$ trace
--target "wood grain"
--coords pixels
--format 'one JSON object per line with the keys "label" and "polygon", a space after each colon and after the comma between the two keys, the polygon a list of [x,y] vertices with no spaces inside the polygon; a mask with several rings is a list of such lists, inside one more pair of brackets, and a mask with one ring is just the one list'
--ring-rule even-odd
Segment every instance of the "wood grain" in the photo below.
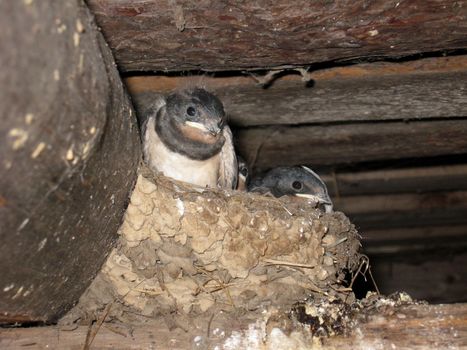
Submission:
{"label": "wood grain", "polygon": [[440,0],[421,0],[397,1],[376,0],[370,3],[364,0],[326,1],[288,0],[251,2],[205,0],[196,2],[185,0],[174,1],[162,0],[133,1],[129,0],[87,0],[88,5],[95,15],[122,71],[245,70],[290,66],[307,65],[318,62],[354,60],[361,58],[399,57],[416,53],[463,48],[467,47],[467,34],[466,7],[464,1]]}
{"label": "wood grain", "polygon": [[327,185],[329,194],[333,197],[355,196],[381,194],[408,193],[420,193],[444,191],[467,190],[467,164],[462,163],[458,164],[431,166],[409,167],[394,169],[387,168],[372,170],[349,172],[351,171],[340,171],[330,174],[328,173],[320,175]]}
{"label": "wood grain", "polygon": [[287,126],[244,128],[236,130],[237,147],[238,151],[252,167],[255,172],[282,165],[294,165],[307,164],[312,166],[345,164],[370,161],[415,157],[428,157],[452,154],[467,154],[467,119],[458,119],[456,120],[443,120],[403,122],[359,123],[343,124]]}
{"label": "wood grain", "polygon": [[463,224],[467,223],[467,191],[453,191],[448,192],[393,194],[357,196],[333,198],[335,209],[344,212],[359,229],[360,231],[364,232],[369,229],[393,228],[397,227],[404,228],[418,226],[424,226],[428,227],[432,225]]}
{"label": "wood grain", "polygon": [[[421,305],[401,306],[393,308],[389,307],[383,312],[362,317],[355,329],[347,336],[332,337],[325,340],[322,349],[344,348],[349,349],[387,348],[408,349],[438,349],[451,347],[460,349],[467,346],[467,304],[453,304],[451,305]],[[92,344],[92,349],[187,349],[196,346],[194,340],[197,335],[205,336],[205,330],[200,330],[195,334],[191,332],[184,332],[177,329],[169,331],[163,322],[153,324],[139,325],[131,330],[104,324],[100,329]],[[0,347],[7,349],[81,349],[85,340],[88,327],[81,326],[71,331],[62,330],[56,326],[38,328],[0,329]],[[218,340],[219,348],[228,349]],[[203,344],[205,349],[215,348],[213,346]],[[248,328],[246,324],[237,331]],[[226,330],[227,337],[232,330]]]}

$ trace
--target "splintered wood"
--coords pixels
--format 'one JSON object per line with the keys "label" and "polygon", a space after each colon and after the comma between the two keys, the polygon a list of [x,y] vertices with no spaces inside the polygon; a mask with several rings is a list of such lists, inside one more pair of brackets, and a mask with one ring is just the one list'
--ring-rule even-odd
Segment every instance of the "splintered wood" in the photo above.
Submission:
{"label": "splintered wood", "polygon": [[358,234],[354,227],[342,213],[325,214],[314,207],[314,203],[299,202],[262,196],[257,194],[195,188],[184,183],[172,181],[162,176],[155,176],[143,169],[139,177],[120,230],[120,245],[111,254],[101,272],[73,312],[81,314],[75,318],[91,314],[109,302],[118,301],[118,306],[110,313],[114,316],[121,312],[120,305],[148,318],[176,314],[192,316],[219,311],[257,310],[272,305],[278,309],[288,309],[295,303],[313,295],[337,298],[342,294],[345,273],[355,271],[360,263]]}

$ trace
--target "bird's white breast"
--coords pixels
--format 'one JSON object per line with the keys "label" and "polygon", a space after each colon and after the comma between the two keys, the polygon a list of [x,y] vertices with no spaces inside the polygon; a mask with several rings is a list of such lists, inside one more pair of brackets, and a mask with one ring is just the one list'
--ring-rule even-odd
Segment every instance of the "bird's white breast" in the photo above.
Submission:
{"label": "bird's white breast", "polygon": [[149,166],[152,170],[161,172],[166,176],[182,181],[205,187],[217,187],[219,174],[220,158],[218,154],[206,160],[193,160],[181,154],[174,152],[167,148],[157,134],[155,130],[154,118],[151,118],[148,122],[146,130],[144,146],[144,155]]}

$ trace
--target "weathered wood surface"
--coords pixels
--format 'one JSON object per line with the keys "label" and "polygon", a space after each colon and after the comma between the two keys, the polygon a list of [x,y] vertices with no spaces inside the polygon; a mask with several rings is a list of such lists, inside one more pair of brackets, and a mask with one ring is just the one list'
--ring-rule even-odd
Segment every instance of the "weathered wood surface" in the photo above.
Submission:
{"label": "weathered wood surface", "polygon": [[395,169],[384,169],[350,172],[352,171],[336,171],[336,173],[320,175],[327,185],[329,194],[333,197],[355,196],[381,194],[400,193],[422,193],[438,191],[444,191],[467,190],[467,164],[461,163],[462,164],[431,166],[411,167]]}
{"label": "weathered wood surface", "polygon": [[[370,348],[383,349],[444,349],[449,348],[462,349],[467,348],[467,304],[455,304],[451,305],[418,305],[397,307],[392,311],[370,316],[365,320],[361,320],[355,329],[346,337],[332,337],[324,340],[323,345],[319,348],[326,349],[344,348],[349,349],[366,349]],[[187,333],[178,329],[170,331],[162,321],[159,325],[140,325],[131,329],[120,326],[104,323],[93,340],[90,348],[101,349],[185,349],[197,347],[196,337],[203,339],[207,333],[208,325],[203,329],[199,329],[197,334]],[[81,349],[85,342],[88,327],[81,326],[71,331],[62,330],[56,326],[37,328],[0,329],[0,347],[7,349]],[[205,344],[200,345],[205,349],[210,349],[218,345],[217,349],[233,349],[246,343],[237,344],[237,347],[232,347],[233,342],[221,341],[218,335],[216,345],[209,346]],[[251,349],[259,349],[263,342],[250,341]],[[290,349],[286,343],[274,345],[275,349]],[[211,336],[214,341],[219,330],[211,329]],[[227,338],[231,330],[226,330]],[[247,328],[244,324],[239,330]]]}
{"label": "weathered wood surface", "polygon": [[402,63],[375,63],[329,69],[314,72],[310,76],[314,82],[313,86],[307,88],[299,75],[289,75],[277,80],[267,89],[263,89],[250,77],[211,78],[202,76],[191,77],[139,76],[126,78],[126,82],[137,103],[148,92],[167,92],[168,90],[198,83],[211,90],[220,97],[223,102],[231,124],[242,127],[265,125],[319,123],[369,120],[373,121],[410,119],[459,117],[467,115],[467,56],[455,56],[453,57],[432,58]]}
{"label": "weathered wood surface", "polygon": [[[414,227],[403,227],[391,228],[369,229],[362,232],[361,233],[365,251],[374,254],[386,254],[403,253],[409,251],[414,251],[424,249],[427,247],[434,248],[439,247],[439,242],[443,241],[447,242],[452,241],[454,245],[459,242],[467,244],[467,225],[463,224],[459,225],[424,226]],[[463,249],[462,245],[458,244],[459,248]],[[414,246],[413,242],[419,243]]]}
{"label": "weathered wood surface", "polygon": [[[466,282],[467,270],[467,250],[459,251],[446,250],[441,246],[436,250],[432,251],[411,249],[409,245],[405,245],[405,251],[398,249],[402,246],[393,243],[371,247],[370,260],[373,277],[377,282],[379,290],[384,294],[388,294],[403,290],[416,299],[427,300],[431,303],[452,303],[467,302]],[[412,241],[412,247],[418,243],[423,247],[424,241]],[[451,240],[456,243],[456,237],[444,237]]]}
{"label": "weathered wood surface", "polygon": [[269,168],[281,165],[289,165],[308,164],[312,166],[323,165],[332,165],[400,158],[437,156],[451,154],[465,154],[467,150],[467,119],[401,122],[397,121],[375,123],[368,123],[317,125],[295,127],[291,126],[280,126],[248,128],[237,129],[235,133],[239,152],[257,172]]}
{"label": "weathered wood surface", "polygon": [[393,194],[341,197],[333,198],[335,209],[346,213],[351,219],[362,231],[375,228],[384,228],[422,226],[454,224],[467,223],[467,191],[452,191],[448,192],[411,193],[397,194]]}
{"label": "weathered wood surface", "polygon": [[133,186],[140,157],[140,143],[130,102],[124,90],[110,51],[95,25],[91,14],[82,2],[2,1],[0,5],[0,83],[2,90],[0,99],[0,322],[53,321],[73,306],[97,273],[117,238],[117,232],[128,196]]}
{"label": "weathered wood surface", "polygon": [[194,2],[187,0],[172,1],[162,0],[133,1],[129,0],[87,0],[88,4],[94,13],[122,71],[242,70],[303,65],[319,62],[381,57],[397,57],[418,53],[467,47],[467,9],[464,1],[440,0],[379,0],[369,3],[365,0],[312,2],[306,0],[246,2],[227,0],[218,1],[208,0]]}

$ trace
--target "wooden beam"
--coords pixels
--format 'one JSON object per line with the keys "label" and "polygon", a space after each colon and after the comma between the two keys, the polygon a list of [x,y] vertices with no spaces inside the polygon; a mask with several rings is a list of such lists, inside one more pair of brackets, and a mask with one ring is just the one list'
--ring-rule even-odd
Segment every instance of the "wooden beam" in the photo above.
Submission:
{"label": "wooden beam", "polygon": [[[320,348],[325,349],[345,348],[350,349],[387,348],[421,349],[460,348],[467,346],[467,304],[454,304],[450,305],[416,305],[392,307],[387,307],[385,312],[361,317],[356,327],[350,331],[348,336],[342,336],[325,338]],[[188,332],[179,329],[169,330],[164,322],[149,320],[146,324],[137,325],[131,329],[116,325],[104,323],[93,340],[91,348],[102,349],[146,349],[150,348],[165,349],[187,349],[196,346],[195,338],[209,343],[209,348],[230,349],[234,347],[227,347],[227,340],[231,331],[237,331],[236,336],[240,340],[247,335],[241,331],[248,328],[248,324],[243,324],[242,328],[222,330],[223,338],[215,335],[208,340],[204,329]],[[56,326],[42,327],[0,329],[0,347],[11,350],[20,349],[43,349],[48,348],[57,349],[82,348],[89,328],[82,325],[73,330],[68,331]],[[250,343],[249,349],[259,349],[267,345],[269,337],[259,329],[258,334],[266,343]],[[208,348],[207,344],[203,342],[203,348]],[[310,347],[314,344],[310,338]]]}
{"label": "wooden beam", "polygon": [[337,2],[332,1],[312,2],[305,0],[286,1],[271,1],[258,5],[252,2],[240,2],[232,0],[194,2],[189,0],[167,1],[148,0],[135,2],[131,0],[87,0],[88,5],[95,15],[122,71],[243,70],[307,65],[317,62],[354,60],[359,58],[398,57],[423,52],[467,48],[467,32],[466,9],[462,1],[441,0],[373,1],[369,4],[364,0]]}
{"label": "wooden beam", "polygon": [[390,194],[370,196],[356,196],[336,198],[333,199],[336,209],[345,213],[362,232],[369,229],[375,229],[401,227],[405,228],[416,226],[421,226],[455,224],[467,223],[467,218],[464,213],[467,213],[467,191],[453,191],[451,192],[439,192],[416,194],[418,193],[400,194]]}
{"label": "wooden beam", "polygon": [[465,252],[467,247],[467,224],[453,225],[435,226],[422,222],[419,224],[427,226],[390,228],[384,227],[361,230],[363,251],[367,255],[373,257],[377,256],[384,260],[386,258],[390,260],[397,256],[399,260],[404,261],[411,260],[413,256],[420,255],[426,256],[430,254],[434,256],[439,260],[450,261],[452,255]]}
{"label": "wooden beam", "polygon": [[403,290],[410,294],[414,299],[427,300],[432,303],[442,303],[467,302],[467,297],[465,279],[467,275],[467,254],[465,249],[461,252],[446,251],[441,248],[431,253],[426,251],[422,252],[406,251],[404,255],[403,252],[384,250],[384,245],[379,252],[374,249],[369,253],[372,273],[382,294],[388,294]]}
{"label": "wooden beam", "polygon": [[467,164],[455,164],[453,165],[427,166],[396,169],[384,169],[367,171],[349,172],[337,172],[333,174],[320,175],[327,185],[330,195],[334,197],[354,196],[374,194],[405,193],[410,192],[419,193],[439,191],[467,190]]}
{"label": "wooden beam", "polygon": [[465,237],[467,240],[467,225],[448,225],[444,226],[428,226],[414,227],[386,228],[367,230],[360,232],[364,245],[365,249],[371,246],[383,246],[381,245],[403,242],[411,242],[423,240],[428,242],[436,240],[451,240],[456,241],[461,237]]}
{"label": "wooden beam", "polygon": [[196,76],[188,77],[141,76],[127,77],[126,83],[137,104],[147,104],[151,100],[147,92],[163,93],[186,86],[201,85],[217,94],[223,102],[231,124],[243,127],[265,125],[318,123],[371,120],[375,121],[428,118],[442,118],[467,116],[467,56],[432,58],[402,63],[379,63],[334,68],[313,72],[311,76],[315,84],[308,89],[298,75],[290,75],[280,78],[268,89],[263,89],[249,76],[217,77]]}
{"label": "wooden beam", "polygon": [[282,126],[270,127],[244,128],[236,130],[237,148],[239,152],[256,171],[282,165],[291,165],[308,164],[312,166],[346,164],[360,162],[415,157],[427,157],[452,154],[467,154],[467,119],[462,119],[441,121],[437,120],[405,122],[395,121],[380,123],[367,123],[324,125],[302,125],[298,127],[288,127]]}

